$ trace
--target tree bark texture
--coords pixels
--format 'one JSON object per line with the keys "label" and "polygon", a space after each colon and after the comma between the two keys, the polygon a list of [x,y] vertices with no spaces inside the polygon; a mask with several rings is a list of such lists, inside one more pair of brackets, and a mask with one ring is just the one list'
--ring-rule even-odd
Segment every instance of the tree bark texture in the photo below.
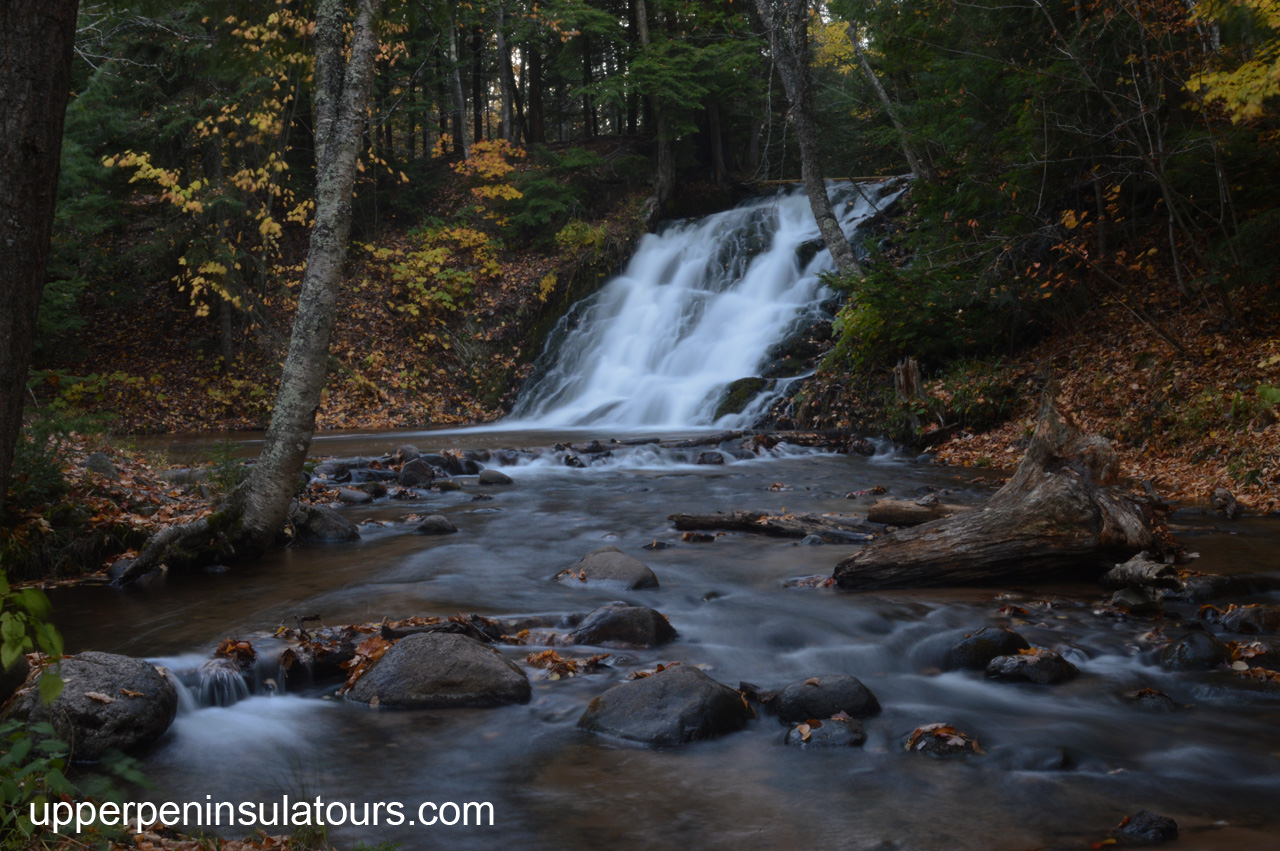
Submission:
{"label": "tree bark texture", "polygon": [[243,522],[239,539],[241,556],[264,550],[282,527],[312,440],[316,416],[327,374],[327,361],[337,298],[350,235],[352,194],[359,150],[372,84],[374,58],[378,49],[373,20],[383,0],[358,0],[349,60],[345,60],[345,4],[340,0],[322,0],[317,4],[316,51],[316,82],[317,138],[316,213],[290,345],[263,449],[242,494]]}
{"label": "tree bark texture", "polygon": [[3,0],[0,4],[0,159],[0,319],[0,508],[5,500],[16,445],[20,436],[28,370],[46,270],[56,198],[64,116],[71,85],[70,76],[78,0]]}
{"label": "tree bark texture", "polygon": [[836,515],[773,513],[761,510],[737,510],[729,512],[717,512],[713,514],[677,514],[669,516],[676,529],[682,531],[728,531],[794,539],[815,535],[830,543],[849,543],[865,541],[882,528],[862,518]]}
{"label": "tree bark texture", "polygon": [[1035,433],[1017,473],[986,504],[970,512],[894,532],[837,564],[834,576],[839,587],[860,590],[888,588],[970,585],[1037,581],[1073,573],[1093,577],[1143,549],[1174,549],[1170,538],[1152,505],[1121,488],[1117,455],[1106,438],[1081,433],[1069,417],[1057,407],[1047,389]]}
{"label": "tree bark texture", "polygon": [[820,163],[809,63],[808,21],[809,15],[809,0],[754,0],[767,32],[775,65],[782,80],[787,96],[800,154],[802,179],[818,227],[839,271],[863,277],[863,271],[835,216],[828,196]]}
{"label": "tree bark texture", "polygon": [[916,179],[926,182],[933,179],[932,171],[925,160],[918,156],[911,143],[909,134],[898,115],[898,111],[867,59],[854,24],[850,23],[846,30],[861,69],[875,92],[899,137],[899,142],[911,172]]}
{"label": "tree bark texture", "polygon": [[464,160],[470,157],[470,145],[466,117],[466,108],[461,76],[456,18],[451,18],[448,38],[451,94],[453,103],[452,124],[454,151],[461,154]]}

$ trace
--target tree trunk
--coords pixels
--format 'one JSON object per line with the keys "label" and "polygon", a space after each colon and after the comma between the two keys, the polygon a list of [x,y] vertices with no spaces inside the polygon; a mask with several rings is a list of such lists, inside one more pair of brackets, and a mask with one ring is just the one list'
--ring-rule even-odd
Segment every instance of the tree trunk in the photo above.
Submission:
{"label": "tree trunk", "polygon": [[889,588],[1020,583],[1055,578],[1067,572],[1092,578],[1143,549],[1174,552],[1173,542],[1152,504],[1121,489],[1118,459],[1109,442],[1099,436],[1082,434],[1054,402],[1051,388],[1045,391],[1036,431],[1016,475],[984,505],[968,513],[896,531],[837,564],[834,575],[839,587],[860,590]]}
{"label": "tree trunk", "polygon": [[582,50],[582,69],[583,91],[582,98],[584,138],[588,140],[595,138],[597,131],[596,113],[590,96],[588,92],[593,84],[593,68],[591,60],[591,46],[589,37],[585,33],[580,36],[580,42]]}
{"label": "tree trunk", "polygon": [[737,510],[730,512],[719,512],[712,514],[676,514],[668,517],[679,531],[705,531],[722,530],[776,537],[799,539],[814,534],[829,543],[852,543],[865,541],[881,528],[860,517],[805,513],[806,514],[771,513],[761,510]]}
{"label": "tree trunk", "polygon": [[500,79],[501,101],[501,138],[508,142],[513,141],[513,103],[515,92],[514,77],[511,62],[510,49],[505,37],[505,14],[503,6],[500,2],[495,10],[497,49]]}
{"label": "tree trunk", "polygon": [[809,69],[809,47],[807,31],[809,13],[808,0],[755,0],[757,9],[766,28],[774,60],[787,95],[801,159],[802,179],[814,216],[827,248],[841,273],[851,272],[863,278],[863,272],[834,214],[826,189],[820,162]]}
{"label": "tree trunk", "polygon": [[529,141],[533,143],[546,143],[543,92],[542,55],[536,48],[530,48],[529,58],[528,119]]}
{"label": "tree trunk", "polygon": [[346,11],[343,0],[319,0],[315,40],[316,60],[317,162],[316,213],[289,349],[263,449],[242,493],[243,519],[237,550],[241,556],[265,551],[284,524],[313,436],[316,414],[327,375],[330,339],[351,227],[351,202],[361,137],[371,90],[374,59],[379,49],[373,20],[383,0],[359,0],[350,47],[350,60],[344,60]]}
{"label": "tree trunk", "polygon": [[[646,97],[647,113],[652,113],[656,145],[656,170],[653,201],[653,214],[655,218],[661,217],[674,193],[676,180],[675,160],[672,140],[669,133],[665,109],[657,96]],[[651,43],[646,0],[635,0],[635,6],[637,33],[642,50],[647,51]]]}
{"label": "tree trunk", "polygon": [[917,155],[910,141],[910,137],[885,89],[868,62],[861,44],[855,25],[850,23],[847,28],[847,33],[863,73],[871,85],[897,132],[902,150],[912,174],[920,181],[931,181],[934,176],[927,163]]}
{"label": "tree trunk", "polygon": [[483,68],[483,56],[484,36],[478,28],[472,35],[470,47],[472,70],[472,102],[474,133],[473,140],[478,141],[485,139],[486,124],[487,100]]}
{"label": "tree trunk", "polygon": [[454,135],[454,153],[460,153],[464,160],[469,158],[470,152],[465,111],[465,101],[461,79],[461,72],[458,47],[458,36],[456,19],[451,16],[448,36],[451,92],[453,104],[452,131]]}
{"label": "tree trunk", "polygon": [[44,283],[57,190],[64,115],[71,85],[70,74],[78,0],[4,0],[0,5],[0,179],[0,510],[4,504],[17,441],[20,436],[28,370]]}

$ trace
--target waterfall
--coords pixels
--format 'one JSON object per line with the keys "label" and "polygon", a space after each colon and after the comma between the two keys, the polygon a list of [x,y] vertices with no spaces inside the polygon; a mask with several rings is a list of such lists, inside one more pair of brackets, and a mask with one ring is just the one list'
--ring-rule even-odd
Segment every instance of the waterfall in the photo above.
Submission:
{"label": "waterfall", "polygon": [[[814,221],[806,195],[798,186],[768,198],[752,199],[731,210],[697,220],[672,223],[661,232],[644,236],[623,272],[570,310],[551,336],[533,377],[513,410],[514,425],[545,427],[609,426],[616,428],[711,426],[743,426],[785,388],[777,381],[741,414],[713,417],[731,381],[759,375],[772,346],[803,324],[823,315],[822,303],[832,296],[818,276],[835,268]],[[846,236],[903,192],[903,180],[879,184],[828,184],[828,191]]]}

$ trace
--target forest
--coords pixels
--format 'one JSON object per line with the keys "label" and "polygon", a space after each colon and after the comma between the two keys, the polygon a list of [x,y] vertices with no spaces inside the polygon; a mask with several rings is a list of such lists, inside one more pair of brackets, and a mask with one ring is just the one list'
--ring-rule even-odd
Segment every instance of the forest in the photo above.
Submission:
{"label": "forest", "polygon": [[[0,848],[414,848],[422,829],[264,821],[257,833],[192,824],[42,828],[32,807],[58,801],[273,800],[278,792],[368,802],[377,767],[359,749],[394,746],[405,798],[493,800],[501,830],[449,834],[479,848],[529,832],[531,847],[583,847],[604,841],[592,809],[623,795],[627,848],[676,838],[680,818],[702,817],[694,847],[718,847],[759,821],[759,847],[1063,848],[1171,840],[1169,812],[1207,848],[1245,847],[1276,827],[1260,801],[1280,780],[1254,743],[1278,745],[1280,537],[1280,201],[1280,9],[1270,0],[475,0],[8,0],[0,19],[0,487]],[[867,793],[877,802],[923,794],[966,833],[927,832],[887,815],[802,818],[806,800],[866,769],[885,774]],[[894,763],[904,752],[978,764],[999,790],[984,800],[955,775]],[[859,748],[859,768],[757,750],[774,743]],[[1241,771],[1230,780],[1156,744],[1181,737]],[[652,713],[667,693],[689,698],[683,733]],[[243,789],[206,776],[239,764],[261,776]],[[437,751],[449,783],[405,760]],[[1156,707],[1129,740],[1101,733]],[[1027,815],[1050,794],[1072,802],[1054,814]],[[415,674],[425,657],[467,676]],[[722,743],[671,748],[745,728]],[[694,785],[681,812],[671,789]],[[327,744],[293,740],[313,727]]]}

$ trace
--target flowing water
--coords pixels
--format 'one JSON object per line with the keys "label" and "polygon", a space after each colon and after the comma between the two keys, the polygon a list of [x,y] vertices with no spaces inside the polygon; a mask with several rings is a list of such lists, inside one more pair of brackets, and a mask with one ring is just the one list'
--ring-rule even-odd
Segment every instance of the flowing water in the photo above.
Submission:
{"label": "flowing water", "polygon": [[[391,840],[404,847],[595,849],[605,847],[978,849],[1083,848],[1140,807],[1173,817],[1183,829],[1182,848],[1276,848],[1280,827],[1280,700],[1224,688],[1211,675],[1168,673],[1158,666],[1148,632],[1195,614],[1187,603],[1160,622],[1108,614],[1098,585],[856,593],[788,584],[797,577],[826,574],[853,549],[728,533],[709,543],[684,543],[666,515],[754,507],[797,512],[863,512],[874,497],[845,497],[880,484],[899,497],[938,487],[953,501],[976,501],[992,492],[970,472],[918,464],[887,451],[872,457],[832,455],[785,445],[763,457],[698,466],[695,452],[611,444],[612,454],[581,470],[563,466],[564,449],[504,465],[514,485],[482,489],[465,476],[463,491],[343,509],[363,530],[359,543],[281,550],[256,563],[169,578],[131,591],[82,586],[51,593],[69,652],[95,649],[151,658],[186,683],[179,719],[143,760],[156,800],[270,802],[289,797],[354,802],[400,801],[413,813],[420,802],[492,801],[495,827],[333,827],[328,837],[342,846]],[[612,651],[611,666],[574,679],[535,679],[528,705],[449,711],[382,711],[332,698],[333,684],[286,692],[275,670],[273,629],[317,612],[328,625],[462,612],[497,615],[585,612],[616,598],[656,608],[680,631],[676,643],[652,650]],[[720,682],[768,687],[837,671],[860,677],[876,694],[885,711],[867,722],[866,746],[828,751],[784,746],[784,727],[766,715],[736,734],[675,749],[653,750],[581,732],[574,724],[590,700],[631,672],[672,661],[701,666]],[[593,411],[624,417],[609,396],[566,388],[558,397],[574,411],[528,406],[522,430],[335,435],[318,439],[315,452],[345,456],[385,454],[407,440],[423,450],[541,445],[613,436],[610,431],[563,429]],[[1082,669],[1079,679],[1053,687],[987,682],[977,673],[939,672],[943,651],[966,633],[991,624],[1011,624],[1035,645],[1055,648]],[[1276,575],[1280,531],[1272,520],[1223,523],[1189,513],[1182,533],[1206,572]],[[660,588],[620,593],[556,584],[551,577],[584,554],[607,544],[639,557],[659,576]],[[978,739],[986,753],[965,761],[935,761],[904,752],[901,742],[915,727],[948,721]],[[227,636],[253,640],[264,661],[245,679],[206,665],[216,644]],[[1122,695],[1147,686],[1164,690],[1184,708],[1165,714],[1144,713]],[[419,537],[407,515],[439,512],[456,523],[457,535]],[[647,406],[626,424],[632,436],[648,416],[665,425],[680,414]],[[518,663],[533,647],[502,649]]]}

